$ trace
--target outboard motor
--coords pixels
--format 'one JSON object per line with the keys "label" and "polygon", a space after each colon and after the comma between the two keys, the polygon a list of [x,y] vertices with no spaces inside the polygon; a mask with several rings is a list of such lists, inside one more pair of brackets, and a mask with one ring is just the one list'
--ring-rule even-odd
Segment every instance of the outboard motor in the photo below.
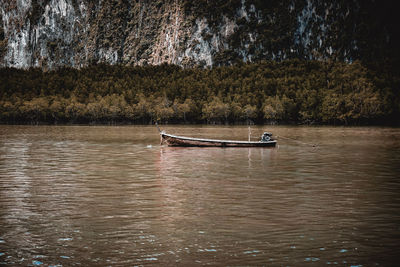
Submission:
{"label": "outboard motor", "polygon": [[271,135],[272,137],[272,133],[266,132],[265,131],[261,137],[261,141],[263,142],[267,142],[272,140]]}

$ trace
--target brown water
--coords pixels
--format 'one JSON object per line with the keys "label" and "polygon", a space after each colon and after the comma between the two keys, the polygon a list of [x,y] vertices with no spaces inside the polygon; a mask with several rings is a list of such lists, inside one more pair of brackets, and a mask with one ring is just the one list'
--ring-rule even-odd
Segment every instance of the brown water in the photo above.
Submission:
{"label": "brown water", "polygon": [[[0,264],[18,265],[111,266],[155,265],[168,266],[221,265],[318,266],[322,265],[353,266],[396,266],[400,251],[400,128],[269,127],[252,127],[252,135],[257,139],[265,129],[278,136],[278,148],[173,148],[160,146],[158,132],[154,127],[58,126],[0,126]],[[248,127],[177,126],[164,128],[169,133],[208,138],[247,140]]]}

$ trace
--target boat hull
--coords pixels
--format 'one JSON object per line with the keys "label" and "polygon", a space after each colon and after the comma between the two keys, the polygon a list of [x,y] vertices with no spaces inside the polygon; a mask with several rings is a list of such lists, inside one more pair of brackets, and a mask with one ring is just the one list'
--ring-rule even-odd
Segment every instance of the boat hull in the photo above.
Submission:
{"label": "boat hull", "polygon": [[265,142],[259,141],[260,142],[250,141],[249,142],[245,141],[221,140],[210,139],[192,138],[172,135],[164,133],[160,133],[161,137],[161,144],[167,144],[168,146],[189,147],[275,147],[277,141],[273,140]]}

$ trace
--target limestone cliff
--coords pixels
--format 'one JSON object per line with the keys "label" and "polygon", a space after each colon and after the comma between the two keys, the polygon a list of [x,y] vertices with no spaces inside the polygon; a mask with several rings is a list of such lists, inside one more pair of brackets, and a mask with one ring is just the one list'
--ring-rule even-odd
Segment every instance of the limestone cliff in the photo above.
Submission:
{"label": "limestone cliff", "polygon": [[171,63],[183,66],[209,66],[234,63],[238,61],[253,62],[264,60],[282,60],[288,58],[299,58],[312,59],[331,58],[348,61],[368,57],[389,57],[397,45],[390,15],[386,13],[390,8],[390,1],[358,0],[347,1],[287,0],[278,1],[244,0],[207,1],[169,0],[164,1],[136,0],[0,0],[0,65],[19,68],[36,67],[51,69],[62,66],[82,67],[90,64],[103,62],[113,64],[137,65]]}

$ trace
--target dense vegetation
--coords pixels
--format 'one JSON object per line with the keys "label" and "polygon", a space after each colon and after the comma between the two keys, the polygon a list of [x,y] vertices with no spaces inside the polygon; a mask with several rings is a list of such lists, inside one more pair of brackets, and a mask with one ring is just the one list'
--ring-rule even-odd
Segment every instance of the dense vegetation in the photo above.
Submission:
{"label": "dense vegetation", "polygon": [[[184,9],[188,18],[194,19],[205,17],[213,32],[217,31],[220,24],[226,17],[234,21],[237,26],[234,32],[228,39],[229,49],[220,49],[213,55],[214,65],[224,65],[238,62],[246,54],[251,55],[252,62],[264,59],[290,59],[294,58],[307,59],[319,59],[326,58],[337,59],[341,61],[358,59],[372,61],[388,58],[399,57],[399,30],[398,16],[392,0],[373,1],[369,0],[355,1],[335,0],[314,1],[298,0],[249,0],[245,1],[239,0],[200,0],[196,1],[184,0]],[[246,18],[237,19],[238,11],[244,5],[247,14]],[[245,49],[242,44],[249,44]],[[250,33],[257,38],[249,37]]]}
{"label": "dense vegetation", "polygon": [[133,67],[126,66],[94,65],[82,69],[64,68],[48,72],[37,69],[24,70],[9,68],[0,69],[0,123],[136,123],[145,124],[157,121],[164,123],[317,123],[340,124],[369,124],[398,123],[400,104],[400,78],[398,65],[392,63],[378,64],[366,66],[358,61],[351,63],[328,61],[302,61],[297,59],[280,62],[267,61],[255,64],[241,64],[210,69],[185,69],[172,65]]}
{"label": "dense vegetation", "polygon": [[344,61],[366,60],[371,61],[400,58],[400,38],[397,4],[392,0],[245,0],[163,0],[141,1],[113,0],[77,0],[61,1],[39,0],[22,1],[16,0],[2,0],[1,4],[0,21],[0,66],[15,66],[20,67],[39,66],[45,69],[54,69],[61,66],[81,67],[96,63],[131,65],[170,63],[187,67],[232,65],[242,61],[249,62],[258,62],[262,60],[310,59]]}

